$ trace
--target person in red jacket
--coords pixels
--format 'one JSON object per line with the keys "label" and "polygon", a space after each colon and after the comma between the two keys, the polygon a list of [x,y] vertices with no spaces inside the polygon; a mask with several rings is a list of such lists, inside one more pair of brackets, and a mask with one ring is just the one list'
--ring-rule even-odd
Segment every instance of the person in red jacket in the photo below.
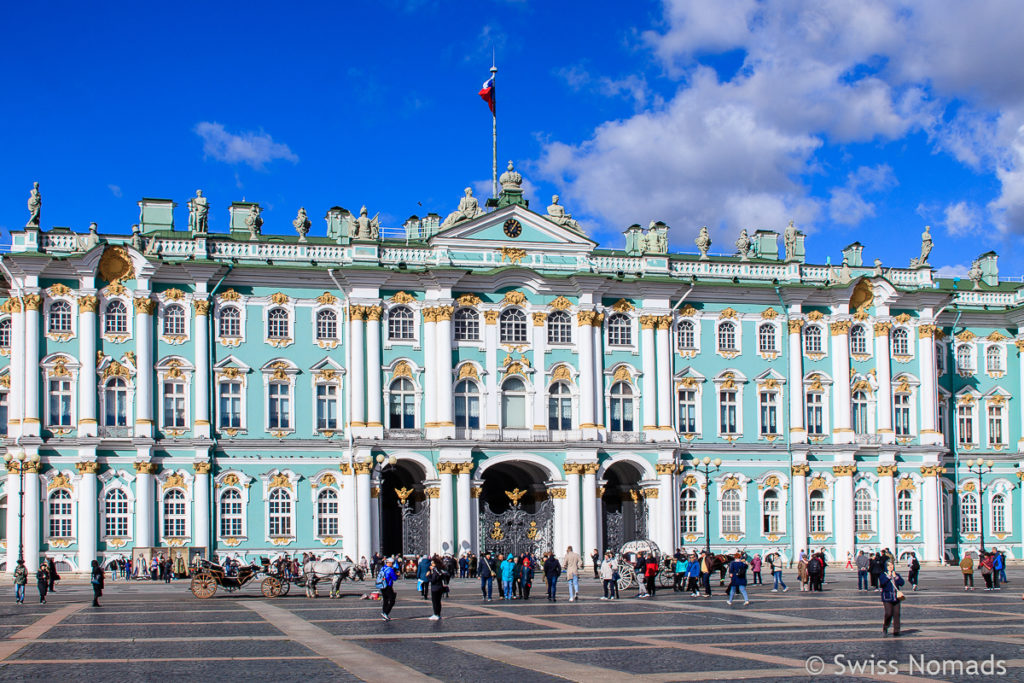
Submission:
{"label": "person in red jacket", "polygon": [[644,574],[644,578],[648,594],[652,599],[655,595],[656,583],[656,578],[658,571],[658,564],[653,554],[647,558]]}

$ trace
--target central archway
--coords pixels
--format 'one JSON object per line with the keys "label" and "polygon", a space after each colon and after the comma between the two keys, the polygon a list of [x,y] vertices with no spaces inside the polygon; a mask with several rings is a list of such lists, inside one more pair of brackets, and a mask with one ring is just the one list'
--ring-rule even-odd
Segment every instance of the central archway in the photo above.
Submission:
{"label": "central archway", "polygon": [[636,465],[627,461],[613,463],[605,472],[605,482],[602,498],[602,516],[605,548],[617,553],[623,544],[648,537],[648,513],[645,499],[642,495],[639,484],[643,474]]}
{"label": "central archway", "polygon": [[383,556],[397,555],[427,554],[430,538],[429,511],[429,499],[426,495],[423,484],[426,475],[419,464],[408,460],[399,460],[396,464],[387,466],[381,471],[379,500],[380,510],[380,546]]}
{"label": "central archway", "polygon": [[504,554],[541,553],[553,549],[553,504],[548,496],[545,483],[547,477],[545,471],[534,463],[516,460],[498,463],[487,468],[482,475],[483,483],[480,498],[480,544],[483,550]]}

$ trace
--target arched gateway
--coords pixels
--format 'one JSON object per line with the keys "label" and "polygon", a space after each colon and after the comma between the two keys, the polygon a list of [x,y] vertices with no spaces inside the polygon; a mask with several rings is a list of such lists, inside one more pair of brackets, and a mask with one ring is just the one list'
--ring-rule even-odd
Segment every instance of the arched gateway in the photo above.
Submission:
{"label": "arched gateway", "polygon": [[429,500],[424,485],[425,473],[420,465],[413,461],[403,459],[382,469],[380,477],[380,547],[383,554],[389,556],[398,553],[405,555],[427,554],[430,543],[430,529]]}
{"label": "arched gateway", "polygon": [[553,550],[554,540],[554,505],[547,492],[545,484],[545,474],[541,468],[528,462],[517,461],[499,463],[488,468],[482,475],[483,483],[480,499],[480,523],[479,534],[481,550],[505,554],[540,553]]}
{"label": "arched gateway", "polygon": [[605,482],[602,500],[604,543],[604,548],[616,550],[627,542],[648,537],[648,507],[639,484],[643,474],[635,464],[623,460],[609,467],[605,474]]}

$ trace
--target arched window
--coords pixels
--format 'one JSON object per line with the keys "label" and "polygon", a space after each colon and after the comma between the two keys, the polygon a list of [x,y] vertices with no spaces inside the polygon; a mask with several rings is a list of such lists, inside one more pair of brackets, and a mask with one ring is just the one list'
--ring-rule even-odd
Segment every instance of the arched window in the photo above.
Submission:
{"label": "arched window", "polygon": [[991,502],[991,528],[993,533],[1006,533],[1006,498],[1001,494],[997,494],[992,497]]}
{"label": "arched window", "polygon": [[868,354],[867,341],[867,329],[864,325],[858,324],[852,327],[849,339],[850,353],[857,355],[864,355]]}
{"label": "arched window", "polygon": [[894,428],[896,436],[910,436],[912,432],[911,427],[911,395],[907,393],[897,393],[893,395]]}
{"label": "arched window", "polygon": [[416,428],[415,395],[413,382],[405,378],[398,378],[390,385],[389,400],[389,429],[412,429]]}
{"label": "arched window", "polygon": [[572,405],[571,390],[566,382],[556,382],[550,386],[548,406],[549,430],[562,431],[572,429]]}
{"label": "arched window", "polygon": [[333,536],[337,536],[339,532],[339,504],[337,491],[331,488],[325,488],[317,495],[317,535],[320,537]]}
{"label": "arched window", "polygon": [[184,429],[187,425],[186,394],[186,383],[181,381],[167,379],[163,383],[163,427],[173,429]]}
{"label": "arched window", "polygon": [[909,337],[909,333],[907,329],[902,327],[898,327],[892,330],[891,342],[892,346],[892,354],[895,356],[910,356]]}
{"label": "arched window", "polygon": [[548,316],[547,323],[547,335],[549,344],[569,344],[572,340],[572,320],[570,315],[564,311],[555,311]]}
{"label": "arched window", "polygon": [[1004,371],[1003,365],[1002,354],[1000,347],[993,345],[987,348],[985,353],[986,361],[986,372],[991,374],[994,373],[999,373]]}
{"label": "arched window", "polygon": [[631,336],[631,322],[628,316],[619,312],[609,317],[608,322],[608,341],[609,345],[626,346],[631,345],[632,341]]}
{"label": "arched window", "polygon": [[867,489],[861,488],[856,491],[854,498],[854,533],[870,532],[874,530],[873,513],[873,502],[870,493]]}
{"label": "arched window", "polygon": [[127,412],[128,406],[128,386],[124,379],[115,377],[107,381],[103,388],[103,425],[110,427],[126,427],[128,418]]}
{"label": "arched window", "polygon": [[235,306],[226,306],[220,309],[219,318],[219,336],[223,338],[241,338],[241,310]]}
{"label": "arched window", "polygon": [[827,533],[827,528],[826,510],[824,493],[820,490],[814,490],[809,497],[809,523],[811,533]]}
{"label": "arched window", "polygon": [[287,310],[283,308],[274,308],[269,311],[267,317],[267,337],[270,339],[289,339],[289,314]]}
{"label": "arched window", "polygon": [[868,433],[868,412],[869,408],[867,391],[859,390],[853,393],[852,400],[852,424],[855,434],[863,435]]}
{"label": "arched window", "polygon": [[764,493],[763,500],[763,535],[779,533],[780,509],[778,493],[773,489],[769,489]]}
{"label": "arched window", "polygon": [[186,536],[186,504],[185,495],[180,489],[171,489],[164,495],[163,504],[163,537],[168,538],[178,538]]}
{"label": "arched window", "polygon": [[12,325],[10,317],[0,321],[0,348],[10,349],[11,345]]}
{"label": "arched window", "polygon": [[323,309],[317,312],[316,325],[316,330],[317,340],[334,340],[338,338],[337,329],[337,315],[335,311],[331,309]]}
{"label": "arched window", "polygon": [[104,537],[127,538],[129,534],[129,503],[127,494],[121,488],[112,488],[104,495]]}
{"label": "arched window", "polygon": [[979,526],[978,505],[978,499],[975,493],[971,492],[967,492],[962,495],[960,507],[961,527],[961,533],[967,533],[974,534],[978,533]]}
{"label": "arched window", "polygon": [[737,351],[736,328],[734,323],[726,321],[720,324],[718,328],[717,338],[719,351],[727,351],[725,352]]}
{"label": "arched window", "polygon": [[48,322],[48,331],[52,333],[72,332],[72,314],[70,302],[64,301],[56,301],[50,306]]}
{"label": "arched window", "polygon": [[72,534],[72,498],[70,492],[65,489],[57,489],[49,496],[49,538],[70,538]]}
{"label": "arched window", "polygon": [[507,429],[527,429],[526,418],[526,386],[523,380],[514,377],[506,380],[502,386],[502,426]]}
{"label": "arched window", "polygon": [[963,344],[957,347],[956,352],[957,370],[960,372],[967,373],[973,371],[973,362],[971,345]]}
{"label": "arched window", "polygon": [[897,497],[897,532],[911,532],[915,530],[913,505],[913,500],[911,491],[905,489],[900,491]]}
{"label": "arched window", "polygon": [[738,491],[734,490],[730,490],[723,493],[721,500],[721,519],[720,530],[722,534],[731,533],[742,533],[742,502]]}
{"label": "arched window", "polygon": [[414,321],[414,315],[412,310],[405,306],[395,306],[388,311],[388,331],[389,339],[394,340],[411,340],[415,339]]}
{"label": "arched window", "polygon": [[776,336],[776,330],[775,325],[768,323],[762,323],[758,328],[758,337],[759,351],[763,353],[772,353],[777,351]]}
{"label": "arched window", "polygon": [[184,308],[180,305],[174,304],[168,306],[164,309],[163,324],[163,336],[186,336],[186,314]]}
{"label": "arched window", "polygon": [[478,341],[480,337],[480,333],[479,314],[475,309],[462,307],[455,311],[454,318],[454,338],[458,341]]}
{"label": "arched window", "polygon": [[477,429],[480,425],[480,399],[479,390],[476,383],[468,379],[463,379],[456,384],[454,395],[455,403],[454,419],[456,428]]}
{"label": "arched window", "polygon": [[279,487],[273,489],[269,495],[268,514],[268,536],[275,537],[290,536],[292,532],[291,516],[292,504],[291,497],[287,490]]}
{"label": "arched window", "polygon": [[228,488],[222,494],[220,500],[220,537],[236,537],[243,536],[243,507],[242,496],[239,490],[234,488]]}
{"label": "arched window", "polygon": [[819,436],[824,435],[824,406],[823,393],[819,391],[810,391],[806,393],[806,411],[807,423],[806,427],[808,435]]}
{"label": "arched window", "polygon": [[527,343],[527,319],[525,314],[521,309],[515,308],[509,308],[501,312],[499,319],[500,342],[504,344],[522,344]]}
{"label": "arched window", "polygon": [[819,354],[823,352],[822,341],[822,329],[817,325],[806,325],[803,329],[804,354]]}
{"label": "arched window", "polygon": [[610,392],[611,396],[610,405],[610,427],[612,432],[631,432],[635,431],[634,414],[634,404],[632,388],[625,382],[620,381],[612,385]]}
{"label": "arched window", "polygon": [[681,491],[680,498],[680,507],[681,533],[686,534],[694,534],[698,532],[698,511],[697,494],[695,490],[691,488],[686,488]]}
{"label": "arched window", "polygon": [[126,334],[128,330],[128,318],[127,309],[124,303],[120,300],[113,300],[107,305],[104,315],[104,334]]}
{"label": "arched window", "polygon": [[696,347],[695,338],[695,327],[693,322],[688,320],[684,320],[679,323],[677,330],[677,348],[680,350],[694,350]]}

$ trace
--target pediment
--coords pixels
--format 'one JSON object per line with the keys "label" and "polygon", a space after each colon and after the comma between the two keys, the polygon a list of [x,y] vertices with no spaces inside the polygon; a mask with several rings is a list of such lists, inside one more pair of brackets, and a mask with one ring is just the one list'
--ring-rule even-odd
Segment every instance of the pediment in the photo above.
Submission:
{"label": "pediment", "polygon": [[[503,247],[520,248],[526,250],[560,248],[569,251],[590,251],[597,247],[597,243],[579,232],[557,224],[521,206],[513,205],[483,215],[475,219],[456,224],[431,237],[428,242],[432,246],[444,246],[450,248],[487,248],[491,249]],[[505,233],[505,223],[511,219],[517,220],[522,230],[517,237],[511,237]]]}

